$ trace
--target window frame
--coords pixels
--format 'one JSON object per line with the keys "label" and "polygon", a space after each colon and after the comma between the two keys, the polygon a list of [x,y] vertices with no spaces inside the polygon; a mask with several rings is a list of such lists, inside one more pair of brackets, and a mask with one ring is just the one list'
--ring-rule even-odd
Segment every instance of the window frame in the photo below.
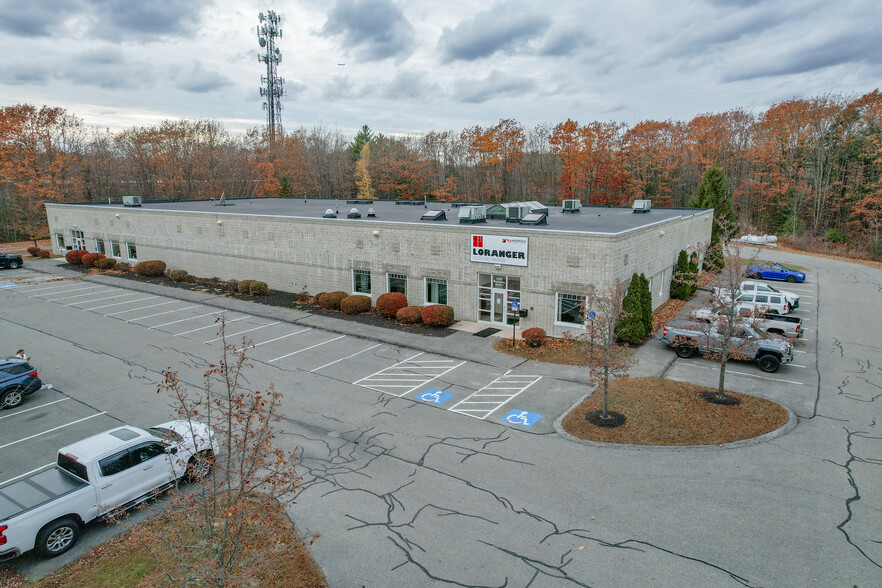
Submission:
{"label": "window frame", "polygon": [[[98,464],[100,473],[102,477],[111,477],[122,473],[132,468],[136,465],[132,454],[128,448],[124,450],[118,451],[99,460]],[[111,473],[108,473],[106,467],[109,461],[115,458],[119,459],[123,458],[127,460],[127,466]]]}
{"label": "window frame", "polygon": [[[125,242],[126,247],[127,259],[133,261],[137,261],[137,247],[136,243],[132,242]],[[132,250],[134,250],[135,254],[133,257]]]}
{"label": "window frame", "polygon": [[106,255],[106,245],[103,239],[95,238],[95,251],[101,254]]}
{"label": "window frame", "polygon": [[[353,294],[366,295],[370,296],[372,293],[372,278],[370,270],[352,268],[352,290]],[[358,275],[367,277],[367,292],[364,292],[358,289],[359,282],[357,278]]]}
{"label": "window frame", "polygon": [[583,295],[569,293],[567,292],[555,292],[555,311],[554,324],[558,326],[566,326],[572,328],[586,328],[586,322],[587,318],[583,314],[582,318],[582,322],[570,322],[561,320],[561,299],[576,300],[581,299],[582,310],[580,313],[584,313],[585,304],[587,303],[587,297]]}
{"label": "window frame", "polygon": [[[117,259],[122,259],[120,243],[119,241],[111,240],[111,249],[110,247],[111,254],[110,256]],[[116,249],[116,253],[114,253],[114,249]]]}
{"label": "window frame", "polygon": [[[424,300],[425,304],[439,304],[448,305],[449,293],[448,280],[441,278],[424,277]],[[429,286],[430,282],[439,285],[438,291],[440,299],[440,287],[443,283],[443,301],[433,301],[429,300]]]}
{"label": "window frame", "polygon": [[62,251],[66,250],[65,242],[63,233],[55,233],[55,244],[57,249]]}
{"label": "window frame", "polygon": [[388,273],[386,275],[386,291],[389,293],[395,292],[399,292],[399,290],[392,290],[392,279],[401,280],[403,281],[403,291],[400,292],[407,297],[407,282],[408,278],[406,274]]}

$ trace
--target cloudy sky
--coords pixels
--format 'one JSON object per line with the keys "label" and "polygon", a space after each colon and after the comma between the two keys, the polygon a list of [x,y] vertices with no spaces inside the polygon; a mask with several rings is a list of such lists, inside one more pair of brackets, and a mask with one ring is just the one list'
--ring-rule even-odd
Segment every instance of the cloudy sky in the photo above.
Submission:
{"label": "cloudy sky", "polygon": [[585,0],[475,2],[462,0],[431,2],[415,0],[278,0],[273,4],[245,0],[0,0],[0,106],[24,103],[64,107],[91,125],[118,130],[171,118],[205,118],[223,121],[233,133],[265,123],[259,88],[263,65],[258,62],[257,13],[272,9],[282,17],[280,76],[286,79],[283,119],[286,128],[322,124],[350,135],[363,124],[388,135],[491,125],[503,118],[514,118],[529,127],[542,122],[613,120],[632,124],[647,119],[689,120],[697,114],[739,107],[759,109],[788,98],[833,93],[860,94],[878,88],[882,79],[882,2],[875,0],[620,0],[616,2]]}

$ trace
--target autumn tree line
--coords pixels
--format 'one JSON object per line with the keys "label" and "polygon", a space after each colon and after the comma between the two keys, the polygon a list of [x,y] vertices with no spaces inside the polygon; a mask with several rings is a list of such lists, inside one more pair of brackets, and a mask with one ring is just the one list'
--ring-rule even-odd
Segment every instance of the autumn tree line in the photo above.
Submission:
{"label": "autumn tree line", "polygon": [[20,240],[45,230],[44,201],[119,201],[123,195],[135,194],[147,199],[192,199],[271,196],[349,198],[367,194],[374,198],[479,201],[537,200],[549,204],[571,197],[593,205],[628,205],[636,199],[650,198],[655,206],[687,206],[709,168],[716,165],[725,176],[742,230],[817,238],[846,243],[873,256],[882,256],[882,179],[882,94],[877,89],[862,96],[829,95],[783,101],[759,113],[741,109],[697,116],[688,122],[648,120],[632,125],[615,122],[579,122],[572,120],[526,128],[516,120],[504,119],[494,126],[390,137],[364,126],[353,139],[323,125],[287,131],[271,145],[259,128],[234,136],[220,122],[208,120],[168,120],[154,126],[134,127],[117,133],[88,127],[72,113],[60,108],[17,105],[0,108],[0,241]]}

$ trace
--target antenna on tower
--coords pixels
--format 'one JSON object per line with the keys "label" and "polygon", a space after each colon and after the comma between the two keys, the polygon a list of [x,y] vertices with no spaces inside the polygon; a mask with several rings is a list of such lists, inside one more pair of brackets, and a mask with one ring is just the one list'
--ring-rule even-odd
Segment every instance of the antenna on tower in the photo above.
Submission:
{"label": "antenna on tower", "polygon": [[266,14],[259,12],[259,24],[257,28],[258,40],[260,47],[265,49],[265,53],[259,54],[259,62],[266,63],[266,76],[261,76],[261,82],[260,95],[266,98],[263,107],[267,114],[267,132],[270,143],[274,142],[277,135],[282,135],[282,120],[281,115],[282,107],[281,98],[286,95],[284,88],[284,79],[277,76],[277,67],[282,58],[280,50],[275,47],[276,38],[282,38],[282,30],[279,25],[281,19],[274,11],[270,10]]}

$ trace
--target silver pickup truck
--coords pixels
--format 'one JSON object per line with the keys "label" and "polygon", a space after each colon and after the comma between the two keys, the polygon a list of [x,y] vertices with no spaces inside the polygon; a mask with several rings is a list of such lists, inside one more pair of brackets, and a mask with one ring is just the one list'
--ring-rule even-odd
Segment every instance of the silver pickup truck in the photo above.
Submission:
{"label": "silver pickup truck", "polygon": [[55,466],[50,469],[41,469],[0,486],[0,561],[6,561],[33,549],[48,557],[61,555],[73,546],[85,524],[117,510],[131,507],[150,498],[157,491],[170,487],[180,478],[198,478],[205,474],[213,456],[218,454],[218,446],[212,431],[206,424],[184,421],[172,421],[147,430],[124,425],[59,449]]}
{"label": "silver pickup truck", "polygon": [[[756,361],[761,370],[771,373],[777,371],[781,364],[791,363],[793,359],[792,343],[779,338],[768,338],[749,326],[742,326],[736,336],[730,340],[730,349],[737,349],[737,356],[732,359],[744,359]],[[688,358],[697,353],[712,353],[721,351],[722,343],[725,339],[719,334],[717,324],[705,324],[694,321],[678,320],[670,323],[664,327],[661,341],[672,347],[679,357]]]}
{"label": "silver pickup truck", "polygon": [[[795,339],[802,338],[803,334],[802,329],[802,319],[794,316],[769,313],[764,313],[758,316],[754,326],[762,332],[773,334]],[[712,322],[717,313],[708,308],[700,308],[690,312],[690,319],[696,321],[708,323]]]}

